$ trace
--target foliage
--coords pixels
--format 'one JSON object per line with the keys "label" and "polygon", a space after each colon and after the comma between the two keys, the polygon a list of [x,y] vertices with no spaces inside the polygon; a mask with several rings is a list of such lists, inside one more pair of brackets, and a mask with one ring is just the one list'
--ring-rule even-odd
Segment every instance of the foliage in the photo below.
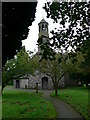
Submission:
{"label": "foliage", "polygon": [[8,85],[13,85],[13,81],[11,79],[8,83]]}
{"label": "foliage", "polygon": [[7,85],[9,81],[13,79],[14,70],[13,72],[14,68],[14,64],[13,66],[14,60],[13,58],[12,60],[8,61],[7,62],[5,65],[2,70],[2,90],[3,92],[3,88]]}
{"label": "foliage", "polygon": [[[61,99],[63,100],[69,104],[78,112],[86,119],[89,120],[88,117],[88,88],[80,87],[72,87],[74,88],[70,87],[68,88],[59,90],[58,93],[58,97],[56,98]],[[53,92],[51,95],[53,98],[55,96]]]}
{"label": "foliage", "polygon": [[[83,53],[79,51],[79,52],[62,53],[62,54],[57,53],[55,57],[57,59],[53,60],[44,60],[44,59],[40,62],[39,67],[40,72],[42,72],[46,74],[51,77],[51,78],[53,82],[55,91],[57,92],[58,86],[59,81],[61,80],[63,76],[68,75],[69,75],[69,77],[73,80],[77,80],[75,81],[80,82],[80,80],[82,84],[85,83],[89,83],[89,74],[84,74],[90,71],[84,71],[87,70],[83,67],[82,66],[83,62],[87,62],[85,61],[85,57]],[[55,94],[57,94],[56,92]]]}
{"label": "foliage", "polygon": [[31,26],[33,21],[34,21],[36,9],[37,2],[31,2],[27,3],[27,2],[25,3],[21,2],[17,3],[19,2],[3,2],[2,5],[2,32],[3,30],[2,35],[2,54],[3,52],[2,57],[2,64],[5,65],[6,61],[10,59],[13,59],[14,55],[18,54],[17,53],[21,48],[22,44],[22,40],[26,39],[29,31],[29,28],[27,27]]}
{"label": "foliage", "polygon": [[[72,76],[73,79],[81,80],[83,79],[85,83],[87,83],[89,82],[90,74],[90,49],[89,28],[89,2],[58,2],[52,1],[54,2],[47,2],[43,8],[44,8],[47,14],[47,17],[52,19],[53,21],[53,23],[58,23],[58,27],[54,29],[51,31],[52,35],[52,37],[46,39],[49,39],[47,43],[43,43],[43,36],[42,38],[42,42],[40,42],[41,37],[40,39],[39,37],[38,43],[39,45],[42,49],[41,56],[41,60],[44,59],[55,60],[55,51],[58,50],[61,55],[58,59],[60,63],[62,60],[64,64],[65,63],[67,62],[63,61],[63,57],[62,55],[63,51],[68,54],[66,58],[67,59],[69,60],[69,64],[67,65],[70,65],[68,71],[69,69],[69,75]],[[67,51],[70,50],[69,52]]]}
{"label": "foliage", "polygon": [[[70,64],[72,67],[71,69],[69,68],[69,75],[72,79],[76,79],[79,80],[82,79],[83,73],[85,71],[81,68],[82,62],[84,61],[84,57],[83,54],[81,52],[77,52],[77,53],[72,53],[73,54],[75,55],[75,58],[73,59],[73,58],[70,58],[70,61],[69,62],[70,62]],[[71,53],[70,53],[71,54]],[[73,61],[74,60],[74,61]]]}
{"label": "foliage", "polygon": [[82,47],[82,52],[84,56],[84,61],[82,62],[81,69],[85,70],[84,71],[84,79],[86,79],[86,82],[84,83],[88,84],[89,83],[90,75],[90,40],[86,40],[88,41],[85,41],[84,45]]}
{"label": "foliage", "polygon": [[73,66],[73,68],[71,72],[69,72],[70,77],[73,79],[75,79],[81,81],[86,84],[88,85],[90,76],[90,60],[89,56],[90,50],[89,45],[90,47],[90,41],[88,40],[86,41],[85,41],[83,46],[81,47],[81,51],[76,53],[76,58],[75,56],[76,61]]}
{"label": "foliage", "polygon": [[[39,46],[41,50],[39,53],[39,55],[40,55],[42,59],[39,60],[41,61],[43,59],[47,60],[47,59],[51,60],[55,60],[55,56],[54,58],[55,54],[55,51],[52,51],[52,48],[49,47],[49,43],[50,44],[47,37],[46,39],[45,37],[46,41],[47,42],[43,43],[43,36],[42,36],[40,37],[39,37],[38,41],[37,41]],[[41,53],[41,51],[42,51],[42,52]]]}
{"label": "foliage", "polygon": [[[45,60],[43,59],[42,61],[38,62],[38,67],[37,67],[39,72],[44,73],[51,77],[54,87],[55,91],[56,91],[55,95],[57,95],[57,91],[59,82],[62,78],[68,71],[69,61],[67,61],[65,60],[67,56],[67,54],[64,54],[63,56],[63,60],[62,61],[58,61],[60,56],[60,54],[56,54],[56,59],[51,61],[52,60],[47,59],[49,60]],[[36,60],[39,61],[38,59],[41,59],[39,58]]]}
{"label": "foliage", "polygon": [[[89,38],[89,19],[88,21],[89,15],[89,3],[87,2],[46,2],[44,8],[47,14],[47,17],[53,19],[54,23],[58,23],[59,27],[54,30],[51,31],[51,32],[53,36],[51,38],[47,38],[51,41],[48,45],[48,49],[47,47],[43,47],[42,57],[43,56],[44,58],[44,51],[52,51],[52,52],[57,49],[61,50],[59,51],[63,50],[67,51],[70,47],[73,52],[78,51],[79,51],[81,46],[83,45],[84,41],[88,40]],[[46,52],[47,56],[52,56],[53,58],[53,54],[50,53],[50,52]],[[38,40],[39,44],[40,46],[41,44]]]}
{"label": "foliage", "polygon": [[22,49],[21,48],[20,52],[18,52],[17,56],[13,59],[7,61],[7,62],[3,68],[2,73],[2,91],[3,89],[6,85],[7,85],[10,80],[13,80],[14,77],[17,81],[21,76],[25,75],[32,74],[33,74],[34,70],[34,66],[33,66],[35,61],[32,60],[32,58],[30,58],[27,52]]}
{"label": "foliage", "polygon": [[31,59],[28,54],[29,53],[25,52],[22,48],[20,51],[21,52],[18,52],[15,65],[16,66],[14,70],[14,73],[17,79],[18,75],[20,78],[22,75],[26,75],[30,73],[33,74],[33,65],[31,63]]}
{"label": "foliage", "polygon": [[90,65],[90,39],[86,40],[88,41],[85,41],[83,46],[82,47],[82,52],[84,55],[85,60],[84,63],[85,61],[85,66],[89,67]]}
{"label": "foliage", "polygon": [[[41,97],[41,93],[28,92],[16,90],[4,90],[3,98],[1,99],[3,99],[2,106],[3,104],[2,113],[2,118],[5,119],[9,119],[13,118],[11,119],[17,118],[15,119],[24,118],[28,119],[35,118],[40,118],[38,119],[47,118],[45,119],[50,118],[54,118],[55,120],[56,116],[56,112],[53,105],[47,100]],[[12,111],[13,109],[13,113]]]}

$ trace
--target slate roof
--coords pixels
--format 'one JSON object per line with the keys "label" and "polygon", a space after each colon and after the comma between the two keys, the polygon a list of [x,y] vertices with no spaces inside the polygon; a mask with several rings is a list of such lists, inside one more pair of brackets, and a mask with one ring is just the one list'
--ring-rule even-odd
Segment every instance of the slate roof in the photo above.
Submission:
{"label": "slate roof", "polygon": [[42,19],[38,25],[41,23],[46,23],[49,24],[44,20],[46,19]]}

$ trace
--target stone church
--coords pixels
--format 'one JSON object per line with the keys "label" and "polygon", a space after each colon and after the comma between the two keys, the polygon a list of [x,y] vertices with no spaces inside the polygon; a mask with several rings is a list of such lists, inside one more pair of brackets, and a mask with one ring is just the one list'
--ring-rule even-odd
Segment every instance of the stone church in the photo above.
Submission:
{"label": "stone church", "polygon": [[[36,83],[38,83],[38,88],[41,89],[53,89],[53,83],[51,78],[45,74],[43,73],[39,73],[39,71],[36,71],[34,76],[30,75],[26,76],[23,76],[19,79],[21,80],[13,80],[14,87],[19,88],[23,88],[34,89],[36,87]],[[48,26],[48,24],[43,18],[39,24],[38,23],[39,31],[39,38],[41,36],[45,36],[43,38],[44,42],[48,39],[45,39],[49,37]],[[63,87],[65,83],[64,80],[64,76],[58,85]],[[40,47],[38,45],[38,53],[40,51]]]}

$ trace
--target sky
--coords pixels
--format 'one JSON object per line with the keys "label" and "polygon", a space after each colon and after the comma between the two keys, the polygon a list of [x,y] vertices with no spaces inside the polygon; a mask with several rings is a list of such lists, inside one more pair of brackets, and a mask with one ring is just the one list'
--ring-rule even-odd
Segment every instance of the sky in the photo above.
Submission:
{"label": "sky", "polygon": [[43,18],[49,23],[49,27],[48,25],[49,31],[49,37],[51,37],[50,31],[52,30],[57,26],[58,28],[58,24],[53,24],[53,20],[49,18],[46,17],[47,15],[45,11],[42,7],[43,7],[45,2],[47,1],[45,0],[38,0],[38,4],[37,4],[35,16],[35,20],[32,24],[32,26],[29,26],[29,30],[30,28],[29,33],[27,39],[26,39],[22,41],[22,45],[25,45],[26,50],[31,50],[29,51],[37,52],[38,50],[38,45],[35,44],[37,44],[38,36],[39,32],[38,34],[39,29],[38,28],[38,24],[41,20]]}

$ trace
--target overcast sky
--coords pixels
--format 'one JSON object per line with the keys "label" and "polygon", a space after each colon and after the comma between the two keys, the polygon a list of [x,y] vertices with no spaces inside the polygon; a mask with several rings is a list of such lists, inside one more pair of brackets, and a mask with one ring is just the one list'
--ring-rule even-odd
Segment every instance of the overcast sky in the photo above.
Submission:
{"label": "overcast sky", "polygon": [[[38,36],[38,24],[41,20],[43,17],[49,24],[48,28],[49,26],[49,36],[51,36],[50,31],[56,27],[56,24],[53,24],[53,21],[49,18],[46,17],[46,15],[47,15],[45,11],[42,7],[43,7],[45,2],[47,1],[45,0],[38,0],[38,3],[36,9],[35,18],[36,16],[34,23],[33,21],[32,26],[29,27],[30,29],[28,36],[26,40],[23,40],[22,44],[23,43],[22,45],[25,45],[26,50],[29,50],[34,52],[34,50],[35,48],[37,53],[38,47],[36,44],[37,44]],[[57,26],[58,28],[58,25]]]}

